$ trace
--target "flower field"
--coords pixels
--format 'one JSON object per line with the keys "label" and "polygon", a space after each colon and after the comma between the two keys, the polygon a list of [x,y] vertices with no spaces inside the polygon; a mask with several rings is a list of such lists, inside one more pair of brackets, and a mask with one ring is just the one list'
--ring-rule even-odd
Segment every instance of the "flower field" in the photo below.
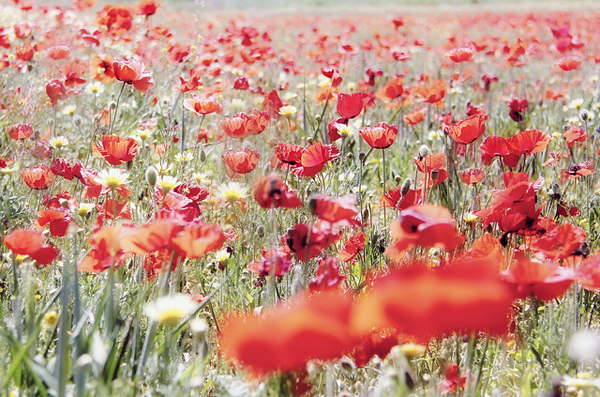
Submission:
{"label": "flower field", "polygon": [[600,184],[596,171],[600,154],[600,9],[587,4],[573,9],[492,11],[474,6],[443,13],[431,8],[350,14],[346,12],[218,13],[192,4],[160,4],[154,0],[127,5],[78,0],[58,6],[26,0],[13,0],[0,4],[0,224],[2,257],[0,271],[0,396],[149,396],[153,395],[270,396],[600,396]]}

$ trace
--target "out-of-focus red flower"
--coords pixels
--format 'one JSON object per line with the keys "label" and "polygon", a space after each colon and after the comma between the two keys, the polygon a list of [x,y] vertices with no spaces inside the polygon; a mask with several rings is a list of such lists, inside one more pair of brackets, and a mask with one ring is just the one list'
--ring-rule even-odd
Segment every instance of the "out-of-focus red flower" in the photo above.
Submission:
{"label": "out-of-focus red flower", "polygon": [[17,140],[22,140],[27,138],[31,136],[34,132],[33,128],[31,124],[25,124],[21,123],[19,124],[14,124],[8,128],[8,134],[12,139]]}
{"label": "out-of-focus red flower", "polygon": [[98,146],[96,143],[92,142],[92,148],[93,152],[96,157],[103,157],[110,165],[120,165],[124,162],[131,161],[136,156],[138,148],[137,142],[132,138],[124,138],[114,135],[104,135],[102,138],[102,147]]}
{"label": "out-of-focus red flower", "polygon": [[397,210],[402,210],[414,205],[419,204],[421,200],[421,196],[422,190],[420,189],[414,190],[409,188],[403,195],[402,188],[402,184],[396,188],[388,191],[387,193],[380,196],[380,207],[382,208],[385,206],[393,208]]}
{"label": "out-of-focus red flower", "polygon": [[370,101],[370,94],[360,93],[348,94],[340,93],[338,95],[337,110],[341,117],[347,119],[351,119],[359,115],[365,107]]}
{"label": "out-of-focus red flower", "polygon": [[97,21],[100,26],[106,27],[107,31],[116,36],[122,35],[132,27],[133,18],[131,6],[108,4],[99,12]]}
{"label": "out-of-focus red flower", "polygon": [[215,224],[191,223],[183,228],[179,234],[171,238],[172,245],[184,256],[190,258],[198,258],[205,255],[206,253],[214,251],[222,247],[225,242],[225,236],[219,226]]}
{"label": "out-of-focus red flower", "polygon": [[510,111],[509,114],[512,119],[517,122],[523,122],[523,113],[529,108],[529,103],[527,99],[521,99],[513,98],[509,104]]}
{"label": "out-of-focus red flower", "polygon": [[220,123],[223,130],[228,136],[236,138],[242,138],[248,135],[257,135],[264,131],[270,118],[268,113],[260,111],[257,109],[253,109],[247,114],[243,112],[230,117],[223,118]]}
{"label": "out-of-focus red flower", "polygon": [[595,172],[595,168],[592,160],[573,164],[566,170],[565,169],[561,170],[561,183],[565,183],[569,179],[573,179],[575,180],[585,176],[593,175]]}
{"label": "out-of-focus red flower", "polygon": [[138,2],[136,6],[138,14],[147,17],[156,13],[157,10],[160,5],[156,0],[140,0],[142,1]]}
{"label": "out-of-focus red flower", "polygon": [[340,152],[337,146],[330,144],[323,145],[321,142],[317,142],[304,150],[302,154],[300,164],[296,164],[292,169],[293,173],[301,177],[312,177],[321,172],[324,167],[327,163],[336,159],[340,156]]}
{"label": "out-of-focus red flower", "polygon": [[94,79],[103,83],[109,83],[116,79],[115,78],[113,68],[113,56],[106,54],[99,54],[92,56],[89,66],[89,73]]}
{"label": "out-of-focus red flower", "polygon": [[454,393],[457,391],[457,387],[464,391],[468,375],[466,374],[461,374],[460,379],[458,379],[458,363],[450,363],[446,365],[445,374],[445,379],[440,386],[440,390],[442,394]]}
{"label": "out-of-focus red flower", "polygon": [[118,225],[113,225],[98,231],[88,238],[88,240],[92,248],[86,257],[78,264],[78,270],[85,271],[91,273],[99,273],[112,267],[116,268],[122,265],[130,254],[125,252],[121,246],[120,241],[122,226]]}
{"label": "out-of-focus red flower", "polygon": [[321,68],[321,72],[324,76],[329,78],[330,80],[331,78],[331,87],[333,88],[337,87],[341,84],[342,80],[342,78],[339,72],[336,68],[330,67],[332,68]]}
{"label": "out-of-focus red flower", "polygon": [[71,93],[71,92],[64,84],[60,79],[54,79],[49,81],[46,85],[46,92],[48,96],[54,104],[58,100],[67,98]]}
{"label": "out-of-focus red flower", "polygon": [[[444,153],[437,153],[428,155],[421,160],[413,159],[417,167],[420,172],[427,175],[427,182],[428,186],[436,186],[440,183],[448,179],[449,175],[444,164],[445,164],[446,156]],[[435,181],[433,177],[437,172],[437,178],[436,176]],[[424,181],[424,174],[422,178]]]}
{"label": "out-of-focus red flower", "polygon": [[15,229],[8,234],[4,239],[4,244],[16,255],[28,255],[34,260],[41,265],[48,265],[54,261],[58,254],[58,250],[54,247],[46,243],[43,234],[37,231],[25,229]]}
{"label": "out-of-focus red flower", "polygon": [[233,89],[240,90],[248,90],[250,87],[248,80],[244,77],[239,77],[234,80],[234,82]]}
{"label": "out-of-focus red flower", "polygon": [[401,96],[404,92],[403,85],[403,77],[398,77],[388,82],[376,93],[376,97],[386,103],[391,101]]}
{"label": "out-of-focus red flower", "polygon": [[568,130],[564,132],[564,138],[568,148],[570,149],[574,147],[575,142],[585,142],[588,136],[583,128],[576,126],[571,126]]}
{"label": "out-of-focus red flower", "polygon": [[277,144],[274,148],[274,152],[279,161],[290,166],[294,166],[301,163],[301,158],[305,148],[301,146],[297,145],[289,144]]}
{"label": "out-of-focus red flower", "polygon": [[148,90],[153,84],[152,74],[148,71],[145,71],[145,65],[140,61],[132,59],[130,60],[113,60],[112,64],[113,68],[114,77],[118,80],[128,84],[132,84],[136,90],[144,92]]}
{"label": "out-of-focus red flower", "polygon": [[302,203],[298,197],[283,181],[277,174],[273,173],[269,175],[270,176],[257,178],[253,188],[253,194],[254,198],[261,207],[266,209],[283,207],[281,208],[298,208],[302,207]]}
{"label": "out-of-focus red flower", "polygon": [[315,277],[312,278],[309,283],[309,291],[324,291],[336,288],[340,283],[346,279],[346,276],[340,275],[339,269],[340,270],[337,258],[333,257],[319,259],[318,267],[315,269]]}
{"label": "out-of-focus red flower", "polygon": [[70,53],[70,47],[69,47],[65,45],[55,45],[57,46],[53,46],[46,49],[46,53],[48,57],[54,60],[64,59],[69,57]]}
{"label": "out-of-focus red flower", "polygon": [[338,259],[344,262],[348,262],[354,259],[364,248],[366,240],[366,235],[362,232],[360,232],[355,235],[349,238],[344,244],[341,251],[340,250],[337,254]]}
{"label": "out-of-focus red flower", "polygon": [[556,63],[557,66],[564,71],[567,71],[579,69],[581,65],[582,61],[578,56],[572,55],[574,56],[569,56],[559,59]]}
{"label": "out-of-focus red flower", "polygon": [[555,263],[541,263],[525,259],[521,259],[511,264],[509,268],[501,273],[502,279],[514,287],[516,298],[526,298],[533,295],[544,301],[551,301],[565,294],[575,279],[575,272],[571,269],[562,267]]}
{"label": "out-of-focus red flower", "polygon": [[222,158],[225,163],[232,171],[237,173],[244,174],[251,172],[255,169],[258,163],[260,156],[259,150],[254,150],[247,148],[243,148],[235,151],[227,151],[222,154]]}
{"label": "out-of-focus red flower", "polygon": [[362,138],[373,148],[380,149],[384,149],[390,147],[394,142],[396,138],[398,133],[398,129],[396,125],[390,125],[385,122],[381,122],[371,127],[360,128],[359,132]]}
{"label": "out-of-focus red flower", "polygon": [[13,28],[14,28],[15,33],[16,37],[20,39],[24,39],[30,36],[32,32],[32,28],[30,24],[26,21],[21,21],[19,22],[14,24]]}
{"label": "out-of-focus red flower", "polygon": [[26,62],[30,61],[33,57],[35,53],[35,50],[33,46],[28,42],[27,42],[22,46],[16,46],[15,49],[15,54],[17,59]]}
{"label": "out-of-focus red flower", "polygon": [[596,254],[588,257],[582,261],[576,271],[576,278],[579,283],[586,289],[592,291],[596,291],[600,290],[600,254]]}
{"label": "out-of-focus red flower", "polygon": [[462,182],[468,185],[471,184],[475,184],[481,182],[485,176],[485,171],[481,168],[468,168],[468,169],[458,172],[458,174]]}
{"label": "out-of-focus red flower", "polygon": [[62,71],[65,76],[65,85],[68,87],[74,87],[81,84],[86,83],[86,80],[80,77],[85,73],[86,69],[85,64],[75,62],[71,62],[63,66]]}
{"label": "out-of-focus red flower", "polygon": [[26,183],[29,188],[36,190],[42,190],[46,189],[53,183],[55,179],[55,175],[47,165],[42,163],[35,166],[31,168],[26,168],[21,170],[19,174],[20,178]]}
{"label": "out-of-focus red flower", "polygon": [[427,342],[430,338],[446,335],[455,332],[463,333],[484,332],[494,335],[501,335],[508,332],[509,315],[513,299],[513,294],[509,286],[500,279],[498,272],[498,264],[487,260],[464,261],[460,260],[443,268],[430,269],[425,265],[414,265],[397,271],[375,282],[374,288],[366,298],[359,302],[352,314],[352,322],[357,331],[366,334],[376,330],[395,328],[397,332],[414,336],[416,340]]}
{"label": "out-of-focus red flower", "polygon": [[507,143],[512,155],[530,155],[536,153],[543,152],[546,148],[551,140],[551,136],[547,133],[534,129],[532,130],[528,130],[522,131],[507,139]]}
{"label": "out-of-focus red flower", "polygon": [[435,80],[430,82],[430,86],[424,85],[417,87],[416,92],[421,98],[417,99],[418,102],[423,102],[438,106],[443,105],[443,99],[446,95],[448,88],[446,81],[442,80]]}
{"label": "out-of-focus red flower", "polygon": [[287,251],[280,247],[274,250],[261,250],[262,256],[261,261],[252,261],[248,266],[249,270],[261,277],[265,277],[271,275],[278,277],[282,277],[290,271],[292,267],[291,255]]}
{"label": "out-of-focus red flower", "polygon": [[357,367],[361,368],[367,365],[372,357],[376,355],[382,359],[386,357],[394,346],[398,345],[398,336],[387,333],[371,333],[362,337],[359,345],[351,353]]}
{"label": "out-of-focus red flower", "polygon": [[35,223],[35,227],[40,231],[44,229],[47,224],[49,226],[50,232],[53,236],[62,237],[66,235],[69,224],[72,222],[72,219],[66,210],[62,209],[61,210],[53,209],[48,209],[36,212],[38,218]]}
{"label": "out-of-focus red flower", "polygon": [[390,227],[390,234],[396,241],[387,249],[387,255],[392,259],[400,257],[406,249],[413,245],[418,245],[424,247],[431,247],[448,250],[453,250],[459,246],[464,242],[464,237],[458,233],[454,220],[449,210],[444,207],[427,204],[428,205],[413,206],[401,211],[398,219],[393,222]]}
{"label": "out-of-focus red flower", "polygon": [[200,116],[213,113],[220,113],[222,110],[222,106],[211,98],[202,98],[193,94],[193,97],[188,99],[184,100],[184,107],[189,110]]}
{"label": "out-of-focus red flower", "polygon": [[176,87],[177,90],[183,93],[195,90],[201,86],[202,82],[200,70],[196,70],[192,68],[189,72],[190,79],[186,80],[182,77],[179,77],[180,80],[178,85]]}
{"label": "out-of-focus red flower", "polygon": [[450,124],[445,128],[445,132],[452,137],[455,142],[466,145],[471,143],[478,139],[485,131],[485,122],[488,118],[487,114],[471,116],[455,124]]}
{"label": "out-of-focus red flower", "polygon": [[331,223],[357,225],[361,223],[354,218],[358,215],[358,210],[355,205],[356,199],[354,195],[336,198],[330,196],[326,194],[321,194],[311,199],[310,203],[311,211],[320,219]]}
{"label": "out-of-focus red flower", "polygon": [[428,108],[427,106],[423,106],[414,110],[407,115],[403,116],[403,119],[406,124],[410,126],[413,126],[425,120],[427,114]]}
{"label": "out-of-focus red flower", "polygon": [[262,316],[240,315],[230,315],[224,320],[219,344],[225,357],[247,367],[256,375],[263,375],[274,371],[288,372],[304,368],[309,360],[329,360],[340,357],[356,343],[357,339],[353,334],[348,322],[352,304],[351,298],[335,291],[296,298],[290,305],[279,305]]}
{"label": "out-of-focus red flower", "polygon": [[313,258],[320,254],[321,251],[337,241],[340,237],[340,233],[328,223],[319,222],[310,228],[310,236],[309,233],[309,226],[304,224],[298,224],[288,230],[285,239],[287,245],[300,261],[305,261]]}
{"label": "out-of-focus red flower", "polygon": [[470,47],[458,47],[460,48],[455,48],[447,52],[445,56],[451,60],[456,63],[467,62],[472,60],[474,55],[474,50]]}
{"label": "out-of-focus red flower", "polygon": [[266,94],[263,101],[262,106],[265,112],[272,118],[279,118],[279,111],[283,104],[276,90],[273,90]]}
{"label": "out-of-focus red flower", "polygon": [[585,241],[586,236],[584,231],[581,227],[570,224],[564,224],[546,233],[532,244],[532,248],[538,257],[545,259],[550,259],[555,260],[564,259],[572,255]]}

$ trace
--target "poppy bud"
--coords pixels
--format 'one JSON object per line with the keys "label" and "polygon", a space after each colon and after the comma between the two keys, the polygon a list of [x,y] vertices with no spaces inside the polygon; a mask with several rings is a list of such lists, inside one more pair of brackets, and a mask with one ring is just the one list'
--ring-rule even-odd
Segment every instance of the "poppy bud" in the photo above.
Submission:
{"label": "poppy bud", "polygon": [[431,172],[431,178],[434,183],[438,178],[439,174],[439,169],[432,169]]}
{"label": "poppy bud", "polygon": [[556,182],[552,187],[550,193],[550,198],[554,200],[560,200],[561,196],[559,185]]}
{"label": "poppy bud", "polygon": [[206,154],[202,149],[200,152],[200,160],[201,162],[205,162],[206,160]]}
{"label": "poppy bud", "polygon": [[589,116],[587,110],[583,110],[580,115],[580,118],[583,119],[581,120],[585,122],[587,121]]}
{"label": "poppy bud", "polygon": [[311,214],[315,215],[316,212],[317,202],[316,198],[312,197],[314,198],[310,198],[308,202],[308,209],[310,210]]}
{"label": "poppy bud", "polygon": [[412,185],[412,180],[411,178],[407,178],[402,185],[401,190],[401,194],[403,197],[407,195]]}
{"label": "poppy bud", "polygon": [[313,140],[312,138],[308,138],[307,141],[307,145],[311,145],[313,144]]}
{"label": "poppy bud", "polygon": [[352,161],[354,157],[353,153],[351,152],[349,152],[346,156],[347,159]]}
{"label": "poppy bud", "polygon": [[117,106],[116,102],[112,101],[109,103],[109,107],[111,110],[115,110]]}
{"label": "poppy bud", "polygon": [[383,237],[378,241],[378,245],[377,246],[380,253],[384,253],[386,249],[386,244],[385,237]]}
{"label": "poppy bud", "polygon": [[365,208],[363,211],[362,216],[362,220],[364,225],[367,221],[368,221],[370,216],[370,212],[369,208]]}
{"label": "poppy bud", "polygon": [[359,160],[362,162],[360,163],[364,163],[364,161],[366,157],[366,153],[361,151],[360,153],[359,151]]}
{"label": "poppy bud", "polygon": [[78,115],[76,115],[73,117],[73,121],[72,121],[75,127],[80,127],[82,122],[82,117]]}
{"label": "poppy bud", "polygon": [[266,230],[264,225],[259,225],[257,228],[257,235],[262,238],[265,234]]}
{"label": "poppy bud", "polygon": [[133,160],[128,161],[126,163],[126,167],[128,171],[131,170],[132,166],[133,168]]}
{"label": "poppy bud", "polygon": [[322,119],[321,115],[317,114],[315,117],[315,120],[318,122],[320,122]]}
{"label": "poppy bud", "polygon": [[401,181],[401,177],[400,175],[396,175],[394,178],[395,182],[398,183]]}
{"label": "poppy bud", "polygon": [[158,172],[156,168],[152,166],[150,166],[145,170],[145,175],[146,181],[150,187],[154,188],[157,182],[158,176]]}
{"label": "poppy bud", "polygon": [[421,145],[418,151],[418,159],[419,161],[423,160],[426,156],[430,154],[430,150],[428,146],[426,145]]}

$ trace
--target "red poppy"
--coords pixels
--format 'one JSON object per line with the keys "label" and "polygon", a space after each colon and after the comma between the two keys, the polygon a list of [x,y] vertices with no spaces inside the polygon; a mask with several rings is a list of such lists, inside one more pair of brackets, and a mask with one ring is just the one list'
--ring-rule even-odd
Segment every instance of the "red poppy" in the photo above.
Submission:
{"label": "red poppy", "polygon": [[404,268],[376,281],[374,288],[366,298],[359,302],[352,314],[352,322],[357,331],[367,334],[375,330],[395,328],[397,332],[413,336],[419,341],[425,342],[432,338],[456,332],[467,333],[485,332],[494,335],[502,335],[508,331],[510,310],[512,305],[513,295],[510,287],[500,280],[497,269],[499,264],[486,260],[475,260],[471,261],[458,261],[444,268],[428,269],[426,265],[414,265]]}
{"label": "red poppy", "polygon": [[564,138],[568,148],[570,149],[574,147],[575,142],[585,142],[588,136],[583,128],[576,126],[571,126],[564,134]]}
{"label": "red poppy", "polygon": [[123,227],[119,241],[121,246],[124,251],[140,255],[144,255],[148,253],[164,249],[174,249],[170,240],[183,230],[184,223],[175,219],[167,218],[162,219],[157,219],[147,224],[137,227]]}
{"label": "red poppy", "polygon": [[365,107],[370,101],[371,98],[369,94],[362,93],[346,94],[340,93],[338,95],[337,110],[341,117],[347,119],[351,119],[359,115]]}
{"label": "red poppy", "polygon": [[469,168],[465,170],[458,172],[458,174],[462,182],[468,185],[471,184],[475,184],[481,182],[485,176],[484,170],[480,168]]}
{"label": "red poppy", "polygon": [[401,96],[404,92],[403,85],[403,77],[398,77],[388,82],[376,93],[376,97],[386,103],[391,101]]}
{"label": "red poppy", "polygon": [[575,180],[585,176],[593,175],[595,172],[595,168],[592,160],[573,164],[566,170],[561,170],[561,183],[565,183],[569,179],[573,179]]}
{"label": "red poppy", "polygon": [[499,240],[499,239],[488,233],[485,233],[473,242],[470,249],[463,256],[464,259],[485,259],[497,262],[500,270],[503,267],[504,263],[504,253],[502,245]]}
{"label": "red poppy", "polygon": [[523,122],[523,113],[528,109],[529,103],[527,99],[520,100],[514,97],[509,104],[510,111],[509,114],[512,119],[517,122]]}
{"label": "red poppy", "polygon": [[588,257],[582,261],[576,271],[576,278],[579,283],[586,289],[592,291],[596,291],[600,290],[600,254],[596,254]]}
{"label": "red poppy", "polygon": [[209,195],[209,191],[205,188],[199,185],[190,183],[182,183],[177,185],[173,191],[186,197],[193,201],[198,203],[206,199]]}
{"label": "red poppy", "polygon": [[585,241],[585,232],[581,227],[568,224],[564,224],[546,233],[532,244],[532,248],[538,257],[545,259],[550,259],[555,260],[564,259],[572,255]]}
{"label": "red poppy", "polygon": [[132,84],[137,91],[147,91],[153,84],[153,80],[150,72],[145,70],[145,65],[139,61],[131,59],[132,60],[113,60],[112,64],[113,68],[114,77],[118,80],[128,84]]}
{"label": "red poppy", "polygon": [[355,204],[357,199],[352,195],[343,197],[335,198],[325,194],[321,194],[311,199],[310,204],[312,212],[320,219],[332,223],[357,225],[361,223],[354,218],[359,214]]}
{"label": "red poppy", "polygon": [[68,97],[72,93],[64,84],[61,80],[57,79],[53,79],[48,82],[45,87],[47,95],[51,99],[52,103],[56,103],[57,100],[64,99]]}
{"label": "red poppy", "polygon": [[309,226],[304,224],[298,224],[288,230],[285,239],[287,245],[300,261],[306,261],[313,258],[321,253],[321,251],[337,241],[340,237],[339,231],[325,223],[319,222],[310,228],[310,236],[309,233]]}
{"label": "red poppy", "polygon": [[461,121],[456,124],[450,124],[445,128],[445,132],[452,137],[454,141],[460,144],[470,144],[479,138],[485,131],[485,122],[488,118],[488,114],[478,114],[480,115],[475,115]]}
{"label": "red poppy", "polygon": [[330,144],[323,145],[320,141],[305,149],[302,154],[300,164],[296,164],[292,169],[293,173],[301,177],[312,177],[321,172],[325,165],[327,163],[336,159],[340,156],[340,152],[337,146]]}
{"label": "red poppy", "polygon": [[24,229],[15,229],[8,234],[4,239],[4,244],[16,255],[28,255],[34,260],[41,265],[48,265],[54,261],[59,251],[54,247],[46,243],[43,234],[37,231]]}
{"label": "red poppy", "polygon": [[122,265],[130,254],[125,252],[121,246],[120,241],[122,226],[118,225],[114,225],[98,231],[87,239],[92,247],[86,258],[81,261],[78,266],[78,270],[85,271],[91,273],[99,273],[112,267],[116,268]]}
{"label": "red poppy", "polygon": [[470,47],[459,47],[461,48],[456,48],[449,51],[444,55],[449,59],[456,63],[466,62],[471,61],[474,55],[474,50]]}
{"label": "red poppy", "polygon": [[259,150],[254,150],[247,148],[243,148],[235,151],[227,151],[222,154],[222,158],[225,163],[232,171],[237,173],[244,174],[251,172],[256,168],[260,155]]}
{"label": "red poppy", "polygon": [[530,155],[536,153],[543,152],[546,148],[551,140],[551,136],[547,133],[535,129],[533,130],[528,130],[522,131],[507,139],[507,143],[512,155]]}
{"label": "red poppy", "polygon": [[[467,378],[470,377],[465,373],[461,374],[459,379],[458,372],[458,363],[450,363],[446,365],[445,374],[444,372],[445,380],[441,384],[440,390],[442,394],[456,393],[457,389],[464,390],[466,385]],[[474,380],[472,376],[470,380]]]}
{"label": "red poppy", "polygon": [[254,184],[253,193],[254,198],[261,207],[266,209],[283,207],[281,208],[298,208],[302,207],[302,203],[298,197],[282,180],[277,174],[273,173],[267,177],[259,177]]}
{"label": "red poppy", "polygon": [[550,301],[556,299],[565,294],[575,279],[575,274],[573,270],[559,266],[555,263],[541,263],[532,261],[528,259],[521,259],[511,264],[509,268],[501,273],[502,279],[514,287],[517,298],[526,298],[533,295],[544,301]]}
{"label": "red poppy", "polygon": [[172,245],[184,256],[190,258],[198,258],[208,253],[216,250],[222,247],[225,242],[225,236],[219,226],[215,224],[191,223],[183,228],[179,234],[171,238]]}
{"label": "red poppy", "polygon": [[344,244],[341,251],[340,250],[337,254],[338,259],[344,262],[348,262],[354,259],[364,248],[366,240],[366,236],[364,232],[360,232],[355,235],[349,238]]}
{"label": "red poppy", "polygon": [[81,77],[85,72],[86,68],[84,64],[73,62],[67,64],[63,66],[62,71],[65,76],[65,85],[68,87],[74,87],[81,84],[88,82]]}
{"label": "red poppy", "polygon": [[337,258],[333,257],[319,259],[317,267],[315,271],[315,275],[309,282],[309,291],[324,291],[334,289],[342,282],[346,279],[346,276],[340,275],[340,267]]}
{"label": "red poppy", "polygon": [[400,212],[399,218],[393,222],[390,227],[390,235],[396,240],[388,249],[386,253],[389,257],[393,259],[401,257],[404,251],[412,245],[418,245],[424,247],[431,247],[448,250],[453,250],[463,244],[464,238],[456,229],[454,220],[449,210],[444,207],[427,204],[427,205],[412,206]]}
{"label": "red poppy", "polygon": [[276,90],[273,90],[265,95],[262,105],[268,115],[273,118],[279,118],[279,111],[283,104]]}
{"label": "red poppy", "polygon": [[429,107],[425,106],[414,110],[407,115],[403,116],[403,119],[406,124],[410,126],[413,126],[425,120],[428,110],[428,108]]}
{"label": "red poppy", "polygon": [[424,102],[438,106],[443,105],[443,99],[446,95],[448,88],[446,81],[442,80],[433,80],[429,86],[424,85],[417,88],[416,93],[422,97],[416,101],[420,102]]}
{"label": "red poppy", "polygon": [[47,165],[42,163],[35,166],[31,168],[26,168],[21,170],[19,174],[21,179],[26,183],[29,188],[37,190],[42,190],[46,189],[53,183],[55,179],[55,175]]}
{"label": "red poppy", "polygon": [[98,146],[97,144],[92,142],[92,151],[96,157],[103,157],[110,165],[120,165],[124,162],[129,162],[136,156],[138,148],[137,142],[132,138],[124,138],[114,135],[104,135],[102,138],[102,147]]}
{"label": "red poppy", "polygon": [[290,305],[278,305],[260,317],[249,315],[230,315],[224,320],[219,344],[225,357],[248,367],[255,375],[263,375],[274,371],[288,372],[304,368],[309,360],[329,360],[340,357],[352,347],[356,341],[348,324],[352,302],[349,297],[335,292],[296,297]]}
{"label": "red poppy", "polygon": [[290,144],[277,144],[274,148],[274,152],[279,161],[290,166],[293,166],[301,163],[302,155],[305,150],[302,146]]}
{"label": "red poppy", "polygon": [[382,359],[386,357],[394,346],[398,345],[398,336],[387,333],[382,333],[374,332],[362,337],[358,346],[352,351],[351,355],[354,359],[356,366],[362,368],[368,364],[372,357],[377,356]]}
{"label": "red poppy", "polygon": [[230,117],[223,118],[220,123],[223,130],[228,136],[236,138],[242,138],[248,135],[257,135],[264,131],[270,118],[268,113],[259,111],[258,109],[253,109],[247,114],[243,112]]}
{"label": "red poppy", "polygon": [[401,185],[396,188],[388,191],[389,192],[380,196],[380,207],[386,206],[393,208],[397,210],[402,210],[414,205],[421,203],[421,196],[422,190],[420,189],[415,190],[409,189],[403,196],[402,191],[403,186]]}
{"label": "red poppy", "polygon": [[[445,181],[449,176],[445,166],[446,155],[443,153],[438,153],[434,154],[428,155],[421,160],[413,159],[418,169],[422,173],[427,174],[427,182],[428,186],[436,186],[440,183]],[[437,176],[434,181],[433,175],[437,172]]]}
{"label": "red poppy", "polygon": [[68,46],[64,45],[55,45],[57,46],[53,46],[46,49],[46,53],[50,59],[56,60],[68,58],[70,54],[70,49]]}
{"label": "red poppy", "polygon": [[201,74],[200,70],[196,70],[192,68],[189,72],[189,79],[187,80],[180,76],[179,78],[180,80],[176,88],[179,91],[183,93],[195,90],[200,87],[202,83]]}
{"label": "red poppy", "polygon": [[216,102],[211,98],[202,98],[193,94],[193,97],[189,99],[184,100],[183,104],[185,108],[193,112],[197,115],[204,115],[214,113],[220,113],[222,110],[222,106]]}
{"label": "red poppy", "polygon": [[480,146],[481,156],[481,160],[484,165],[490,165],[495,156],[500,156],[505,164],[510,167],[516,167],[518,163],[520,155],[513,153],[512,147],[510,147],[508,141],[504,138],[500,136],[490,136],[485,139]]}
{"label": "red poppy", "polygon": [[39,230],[43,230],[47,224],[49,226],[50,232],[53,236],[62,237],[66,235],[68,227],[72,220],[67,211],[61,208],[60,210],[54,209],[48,209],[36,212],[38,218],[35,223],[35,227]]}
{"label": "red poppy", "polygon": [[394,142],[398,134],[398,129],[396,125],[390,125],[385,122],[381,122],[371,127],[360,128],[359,132],[362,138],[373,148],[380,149],[384,149],[390,147]]}
{"label": "red poppy", "polygon": [[556,62],[557,66],[564,71],[567,71],[579,69],[581,65],[582,61],[578,56],[568,56],[560,59]]}
{"label": "red poppy", "polygon": [[140,0],[142,1],[138,2],[136,6],[138,14],[142,15],[146,17],[155,14],[157,10],[160,5],[156,0]]}
{"label": "red poppy", "polygon": [[113,56],[106,54],[99,54],[92,56],[89,66],[89,73],[94,79],[103,83],[109,83],[115,80],[114,72],[113,67]]}
{"label": "red poppy", "polygon": [[[248,269],[260,277],[265,277],[273,274],[276,277],[282,277],[290,271],[292,267],[291,254],[279,246],[278,248],[269,250],[261,250],[262,256],[261,261],[253,261],[248,265]],[[272,269],[273,264],[276,266]]]}
{"label": "red poppy", "polygon": [[33,128],[31,124],[24,124],[14,124],[8,128],[8,133],[11,138],[15,140],[22,140],[27,138],[31,136],[34,132]]}
{"label": "red poppy", "polygon": [[339,128],[343,125],[348,125],[349,120],[342,117],[338,117],[331,121],[328,125],[327,131],[330,141],[334,142],[342,137],[339,132]]}

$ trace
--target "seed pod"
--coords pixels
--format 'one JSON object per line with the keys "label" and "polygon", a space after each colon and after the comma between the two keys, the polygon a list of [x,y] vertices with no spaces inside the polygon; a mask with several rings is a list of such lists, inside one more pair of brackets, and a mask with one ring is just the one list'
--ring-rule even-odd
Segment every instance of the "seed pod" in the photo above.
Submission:
{"label": "seed pod", "polygon": [[158,171],[155,167],[151,166],[150,166],[146,169],[145,173],[145,177],[146,181],[151,188],[154,188],[156,185],[158,177]]}
{"label": "seed pod", "polygon": [[81,126],[82,122],[82,117],[78,115],[75,115],[72,121],[75,127],[79,128]]}
{"label": "seed pod", "polygon": [[109,107],[111,110],[115,110],[117,106],[116,102],[112,101],[109,103]]}
{"label": "seed pod", "polygon": [[418,151],[418,160],[420,161],[430,154],[430,148],[426,145],[421,145]]}
{"label": "seed pod", "polygon": [[588,110],[583,110],[580,115],[581,120],[585,122],[588,120],[589,116],[588,112],[586,111]]}
{"label": "seed pod", "polygon": [[439,175],[439,169],[432,169],[431,172],[431,176],[432,182],[434,182],[438,179]]}
{"label": "seed pod", "polygon": [[258,226],[256,230],[258,236],[262,238],[263,237],[264,237],[266,230],[265,226],[261,224],[261,225]]}
{"label": "seed pod", "polygon": [[402,185],[401,190],[401,194],[403,197],[407,195],[412,185],[412,180],[411,178],[407,178]]}

